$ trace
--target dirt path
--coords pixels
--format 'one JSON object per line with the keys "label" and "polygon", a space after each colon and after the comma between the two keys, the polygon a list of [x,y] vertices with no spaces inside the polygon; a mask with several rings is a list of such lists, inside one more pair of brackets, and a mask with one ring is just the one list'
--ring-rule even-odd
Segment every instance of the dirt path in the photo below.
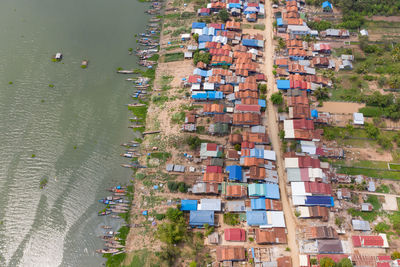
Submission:
{"label": "dirt path", "polygon": [[273,14],[270,0],[265,1],[266,12],[265,49],[264,54],[266,75],[268,79],[267,107],[268,111],[263,122],[268,126],[270,139],[274,150],[275,150],[277,158],[277,167],[279,178],[279,185],[281,193],[281,197],[286,221],[288,242],[288,246],[290,250],[292,261],[292,266],[299,267],[299,251],[296,239],[296,235],[297,223],[294,217],[294,212],[290,204],[286,188],[286,180],[285,175],[286,175],[284,167],[280,141],[278,135],[279,129],[277,119],[277,111],[270,100],[270,95],[278,90],[275,87],[275,78],[272,73],[273,69],[274,52],[273,39]]}

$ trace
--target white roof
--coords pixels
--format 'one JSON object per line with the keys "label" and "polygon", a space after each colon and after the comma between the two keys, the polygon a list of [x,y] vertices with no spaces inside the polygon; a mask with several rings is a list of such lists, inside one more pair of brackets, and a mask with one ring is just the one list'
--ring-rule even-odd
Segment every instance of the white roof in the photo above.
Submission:
{"label": "white roof", "polygon": [[184,33],[186,34],[181,34],[181,38],[183,39],[187,39],[190,38],[190,34],[188,33]]}
{"label": "white roof", "polygon": [[267,219],[268,227],[281,227],[286,228],[284,215],[283,211],[267,211]]}
{"label": "white roof", "polygon": [[276,161],[276,155],[275,151],[271,150],[264,150],[264,159],[269,160]]}
{"label": "white roof", "polygon": [[184,52],[184,57],[187,58],[191,58],[193,56],[193,52]]}
{"label": "white roof", "polygon": [[298,196],[292,195],[292,202],[294,206],[300,206],[305,205],[306,196],[302,196],[296,195]]}
{"label": "white roof", "polygon": [[299,258],[300,266],[301,267],[311,266],[309,264],[308,255],[301,254],[300,256],[299,254]]}
{"label": "white roof", "polygon": [[291,139],[295,138],[294,129],[294,127],[293,120],[284,120],[284,126],[285,138],[290,139]]}
{"label": "white roof", "polygon": [[370,231],[371,230],[370,225],[371,224],[367,221],[359,220],[352,220],[352,225],[354,230],[366,231]]}
{"label": "white roof", "polygon": [[300,216],[298,217],[303,218],[309,218],[310,216],[309,207],[297,207],[297,209],[300,213]]}
{"label": "white roof", "polygon": [[353,123],[355,124],[359,124],[363,125],[364,123],[364,118],[363,113],[353,113]]}
{"label": "white roof", "polygon": [[204,90],[214,90],[215,85],[216,84],[212,83],[205,82],[203,86],[204,86]]}
{"label": "white roof", "polygon": [[298,159],[299,158],[285,158],[285,168],[299,168]]}
{"label": "white roof", "polygon": [[200,204],[198,204],[198,210],[219,211],[221,211],[221,199],[201,199],[200,202]]}
{"label": "white roof", "polygon": [[311,193],[307,193],[305,187],[305,183],[303,182],[292,182],[291,185],[292,195],[297,196],[303,196],[312,195]]}
{"label": "white roof", "polygon": [[198,83],[194,84],[192,84],[191,88],[192,92],[194,90],[200,90],[200,84]]}
{"label": "white roof", "polygon": [[303,153],[306,153],[314,155],[316,154],[316,147],[315,142],[311,141],[300,141],[301,147]]}
{"label": "white roof", "polygon": [[299,31],[306,32],[310,32],[310,28],[308,26],[304,25],[288,25],[288,28],[287,28],[289,32],[294,31],[298,32]]}
{"label": "white roof", "polygon": [[192,29],[191,33],[192,32],[194,34],[202,35],[203,31],[202,29]]}
{"label": "white roof", "polygon": [[368,31],[364,29],[362,29],[361,31],[360,29],[360,34],[363,36],[368,36]]}

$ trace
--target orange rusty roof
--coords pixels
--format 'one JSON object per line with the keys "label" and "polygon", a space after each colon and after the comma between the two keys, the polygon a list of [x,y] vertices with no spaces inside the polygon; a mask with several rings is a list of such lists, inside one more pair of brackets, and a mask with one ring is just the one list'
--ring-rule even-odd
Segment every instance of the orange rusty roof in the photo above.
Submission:
{"label": "orange rusty roof", "polygon": [[240,22],[230,21],[229,20],[226,24],[225,28],[229,30],[239,30],[241,29],[241,25]]}
{"label": "orange rusty roof", "polygon": [[239,185],[227,185],[226,190],[226,197],[228,197],[241,198],[247,195],[247,189],[245,186]]}
{"label": "orange rusty roof", "polygon": [[222,104],[212,104],[208,103],[203,105],[203,112],[207,112],[207,113],[211,112],[216,113],[223,113],[224,111],[224,105]]}
{"label": "orange rusty roof", "polygon": [[256,243],[259,244],[283,244],[287,243],[287,239],[286,232],[285,228],[281,228],[261,229],[257,228],[256,231]]}
{"label": "orange rusty roof", "polygon": [[214,183],[222,183],[224,180],[224,174],[222,173],[204,173],[203,180],[203,182]]}
{"label": "orange rusty roof", "polygon": [[245,254],[245,249],[244,247],[234,246],[218,246],[216,250],[217,257],[217,261],[244,261],[246,257]]}

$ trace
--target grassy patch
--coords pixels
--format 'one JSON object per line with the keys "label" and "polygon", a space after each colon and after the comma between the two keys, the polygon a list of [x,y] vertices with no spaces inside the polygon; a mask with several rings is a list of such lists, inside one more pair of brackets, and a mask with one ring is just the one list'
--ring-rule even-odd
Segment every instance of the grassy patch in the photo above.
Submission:
{"label": "grassy patch", "polygon": [[156,158],[161,160],[165,160],[164,161],[171,157],[171,153],[165,152],[154,152],[150,154],[150,158]]}
{"label": "grassy patch", "polygon": [[[393,163],[389,163],[390,169],[396,170],[400,170],[400,164]],[[400,176],[400,173],[399,174]]]}
{"label": "grassy patch", "polygon": [[377,212],[374,211],[370,212],[363,212],[359,210],[353,209],[355,208],[350,208],[349,210],[348,208],[348,213],[352,215],[350,216],[356,217],[360,217],[364,220],[371,222],[375,220],[376,219],[378,215]]}
{"label": "grassy patch", "polygon": [[265,25],[263,24],[255,24],[254,26],[253,24],[253,29],[260,30],[265,30]]}
{"label": "grassy patch", "polygon": [[376,188],[376,192],[385,193],[389,193],[390,191],[390,190],[389,186],[385,185],[380,185],[380,186]]}
{"label": "grassy patch", "polygon": [[158,61],[159,57],[160,57],[159,54],[155,54],[153,55],[149,58],[147,59],[150,61]]}
{"label": "grassy patch", "polygon": [[[121,266],[122,262],[124,261],[126,257],[126,253],[120,253],[122,254],[115,255],[107,254],[103,254],[103,258],[107,258],[106,265],[108,267],[117,267]],[[120,238],[120,243],[123,245],[125,245],[125,243],[127,236],[129,232],[129,228],[127,226],[123,226],[118,230],[119,234],[115,235]]]}
{"label": "grassy patch", "polygon": [[171,118],[171,122],[175,124],[180,124],[184,123],[185,119],[185,114],[186,116],[185,112],[181,111],[179,112],[177,112],[173,114]]}
{"label": "grassy patch", "polygon": [[368,195],[368,197],[366,201],[367,203],[371,203],[373,207],[374,211],[376,211],[380,209],[381,208],[381,204],[378,198],[378,196],[374,195]]}
{"label": "grassy patch", "polygon": [[169,62],[180,61],[184,60],[184,53],[182,52],[176,52],[178,53],[173,53],[165,54],[163,58],[163,62]]}
{"label": "grassy patch", "polygon": [[398,172],[379,170],[363,169],[355,167],[339,167],[337,170],[338,173],[341,173],[351,175],[364,175],[368,177],[372,177],[376,178],[387,179],[400,180],[400,176]]}
{"label": "grassy patch", "polygon": [[223,220],[225,224],[232,225],[232,226],[237,225],[238,225],[240,221],[239,220],[239,214],[233,213],[225,213],[223,216]]}

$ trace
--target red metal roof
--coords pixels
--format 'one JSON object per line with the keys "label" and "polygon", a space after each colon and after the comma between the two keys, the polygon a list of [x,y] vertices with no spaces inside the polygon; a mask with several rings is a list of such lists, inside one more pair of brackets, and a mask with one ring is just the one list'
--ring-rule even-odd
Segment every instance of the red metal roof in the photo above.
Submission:
{"label": "red metal roof", "polygon": [[353,246],[356,247],[381,247],[384,245],[384,241],[382,237],[380,236],[352,236]]}
{"label": "red metal roof", "polygon": [[261,107],[258,105],[249,105],[241,104],[237,104],[235,107],[235,108],[237,111],[248,112],[260,112]]}
{"label": "red metal roof", "polygon": [[224,234],[226,242],[227,241],[245,241],[245,232],[243,229],[235,228],[228,228],[230,229],[225,229]]}
{"label": "red metal roof", "polygon": [[206,173],[222,173],[222,167],[218,166],[207,166],[206,169]]}
{"label": "red metal roof", "polygon": [[191,83],[200,83],[201,81],[201,76],[199,75],[190,75],[188,79],[188,82]]}
{"label": "red metal roof", "polygon": [[213,143],[208,143],[207,146],[207,151],[217,151],[217,144]]}

